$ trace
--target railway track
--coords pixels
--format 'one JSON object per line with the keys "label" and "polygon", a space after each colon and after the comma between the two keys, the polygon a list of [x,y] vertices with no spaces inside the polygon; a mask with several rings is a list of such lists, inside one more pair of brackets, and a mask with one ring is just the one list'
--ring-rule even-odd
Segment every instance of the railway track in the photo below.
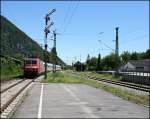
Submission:
{"label": "railway track", "polygon": [[10,102],[13,102],[16,98],[26,87],[32,83],[35,79],[31,79],[27,80],[28,79],[24,79],[20,81],[19,81],[16,83],[11,85],[4,89],[0,92],[1,97],[1,101],[0,114],[12,103]]}
{"label": "railway track", "polygon": [[4,93],[6,91],[11,88],[24,81],[24,79],[21,80],[5,88],[0,91],[0,94]]}
{"label": "railway track", "polygon": [[[116,81],[109,79],[102,78],[98,78],[93,76],[87,75],[86,77],[90,79],[104,82],[117,85],[126,87],[138,90],[146,92],[149,92],[150,94],[150,87],[148,86],[144,86],[140,85],[142,86],[138,85],[129,83],[128,82]],[[73,74],[79,75],[81,74],[77,74],[75,73]]]}
{"label": "railway track", "polygon": [[113,84],[126,87],[131,88],[142,91],[146,92],[150,92],[150,88],[145,86],[140,86],[133,84],[125,82],[120,81],[116,81],[108,79],[102,78],[98,78],[90,76],[87,77],[94,80],[96,80],[104,82]]}

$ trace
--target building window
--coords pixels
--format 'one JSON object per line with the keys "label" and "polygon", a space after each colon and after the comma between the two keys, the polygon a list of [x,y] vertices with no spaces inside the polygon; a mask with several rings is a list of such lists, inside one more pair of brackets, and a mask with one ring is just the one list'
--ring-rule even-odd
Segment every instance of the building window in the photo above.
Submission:
{"label": "building window", "polygon": [[139,71],[144,71],[144,67],[136,67],[136,70]]}

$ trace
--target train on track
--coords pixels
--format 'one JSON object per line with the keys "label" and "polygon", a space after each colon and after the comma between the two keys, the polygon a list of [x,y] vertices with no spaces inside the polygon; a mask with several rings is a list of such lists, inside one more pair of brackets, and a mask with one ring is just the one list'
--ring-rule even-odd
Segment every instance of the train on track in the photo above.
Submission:
{"label": "train on track", "polygon": [[[23,73],[24,71],[24,76],[35,76],[41,74],[45,71],[45,66],[44,65],[45,63],[41,60],[38,58],[25,58],[24,62]],[[49,63],[47,63],[47,71],[52,71],[53,69],[53,64]],[[57,72],[59,70],[61,70],[61,66],[57,65],[56,64],[56,68]]]}

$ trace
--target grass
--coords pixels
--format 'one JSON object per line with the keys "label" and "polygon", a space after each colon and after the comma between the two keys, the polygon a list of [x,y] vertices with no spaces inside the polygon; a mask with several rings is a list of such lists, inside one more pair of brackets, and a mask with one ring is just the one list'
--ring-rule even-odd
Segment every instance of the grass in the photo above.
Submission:
{"label": "grass", "polygon": [[1,82],[2,82],[14,79],[17,77],[19,77],[23,75],[21,74],[14,74],[10,75],[1,75],[0,78]]}
{"label": "grass", "polygon": [[126,91],[119,88],[115,88],[101,83],[97,82],[93,80],[87,80],[89,81],[85,81],[85,84],[89,85],[96,88],[102,89],[113,94],[126,100],[128,100],[135,103],[144,105],[145,106],[149,106],[149,96],[145,96],[136,94],[131,92]]}
{"label": "grass", "polygon": [[111,74],[101,74],[94,72],[82,72],[82,75],[90,74],[90,76],[93,76],[99,78],[105,78],[115,80],[121,80],[121,77],[116,77]]}
{"label": "grass", "polygon": [[82,83],[82,80],[76,77],[73,77],[69,75],[66,75],[65,72],[57,72],[55,73],[48,73],[48,77],[47,80],[43,80],[42,83]]}
{"label": "grass", "polygon": [[48,77],[47,79],[42,81],[42,83],[79,83],[84,84],[100,89],[102,89],[115,95],[122,98],[123,99],[128,100],[132,102],[146,106],[149,106],[149,96],[145,96],[136,94],[131,92],[126,91],[119,88],[112,87],[99,82],[94,80],[86,80],[82,78],[86,75],[82,73],[80,77],[79,75],[77,76],[73,75],[68,72],[57,72],[55,73],[48,73]]}

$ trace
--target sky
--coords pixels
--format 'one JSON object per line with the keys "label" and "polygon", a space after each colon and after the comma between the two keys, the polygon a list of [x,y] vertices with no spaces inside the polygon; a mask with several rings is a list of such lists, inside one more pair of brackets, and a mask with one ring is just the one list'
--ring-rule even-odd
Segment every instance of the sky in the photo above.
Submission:
{"label": "sky", "polygon": [[115,28],[119,26],[119,54],[123,53],[124,51],[135,52],[133,51],[140,52],[146,51],[149,47],[149,5],[148,1],[1,1],[1,14],[9,20],[30,37],[34,40],[41,45],[44,45],[44,34],[45,22],[44,18],[46,14],[50,12],[53,8],[57,10],[50,17],[49,25],[53,20],[54,24],[50,29],[50,33],[48,36],[48,45],[49,49],[53,47],[53,41],[51,40],[53,36],[52,34],[55,29],[58,34],[57,37],[57,53],[60,58],[68,64],[70,64],[78,60],[84,62],[86,59],[88,54],[92,57],[97,57],[100,52],[102,58],[108,55],[115,49]]}

